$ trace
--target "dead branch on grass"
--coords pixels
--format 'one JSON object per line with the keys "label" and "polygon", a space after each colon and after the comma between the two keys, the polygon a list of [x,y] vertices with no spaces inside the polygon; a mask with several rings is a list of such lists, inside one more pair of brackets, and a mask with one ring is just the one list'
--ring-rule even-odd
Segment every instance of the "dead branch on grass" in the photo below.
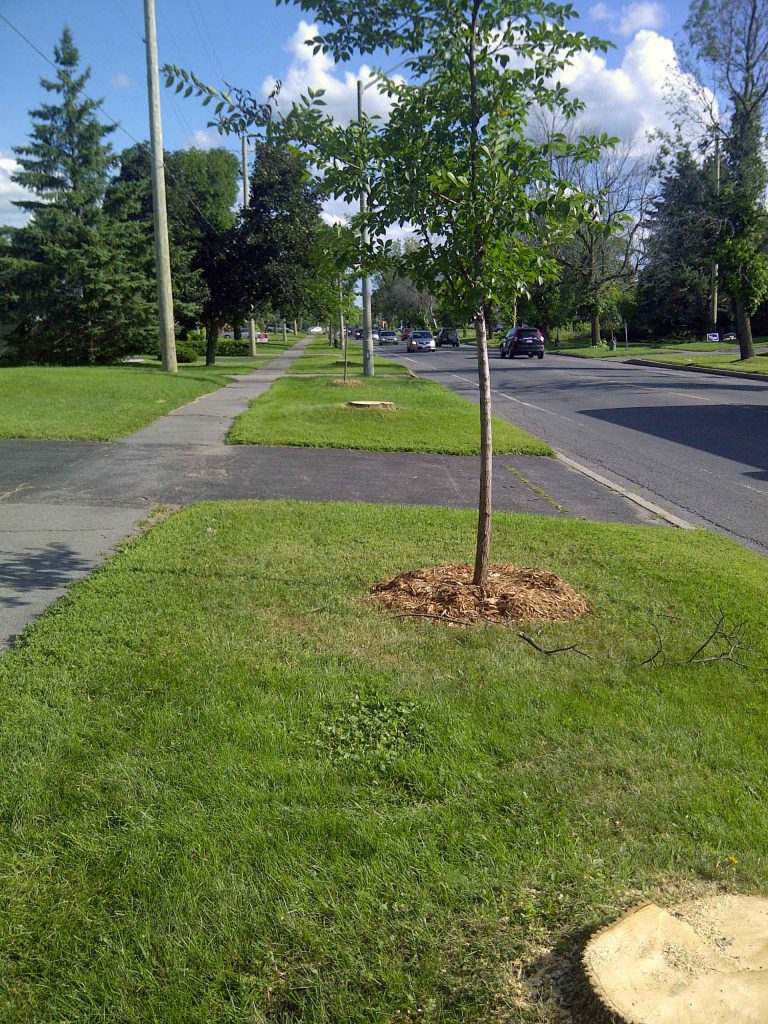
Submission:
{"label": "dead branch on grass", "polygon": [[523,632],[518,632],[518,637],[526,642],[539,652],[548,656],[569,652],[579,655],[590,660],[598,660],[593,656],[579,649],[577,645],[571,645],[563,647],[548,649],[541,646],[531,637]]}

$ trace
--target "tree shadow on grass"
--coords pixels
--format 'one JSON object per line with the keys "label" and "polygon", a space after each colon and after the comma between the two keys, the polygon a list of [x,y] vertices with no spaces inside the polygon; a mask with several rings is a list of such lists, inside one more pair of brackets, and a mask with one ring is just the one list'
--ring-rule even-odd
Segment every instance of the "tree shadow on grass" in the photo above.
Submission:
{"label": "tree shadow on grass", "polygon": [[75,577],[92,568],[92,562],[78,554],[75,550],[63,543],[55,543],[38,548],[29,548],[22,551],[0,555],[0,607],[19,607],[31,603],[25,596],[35,591],[60,589],[73,581]]}

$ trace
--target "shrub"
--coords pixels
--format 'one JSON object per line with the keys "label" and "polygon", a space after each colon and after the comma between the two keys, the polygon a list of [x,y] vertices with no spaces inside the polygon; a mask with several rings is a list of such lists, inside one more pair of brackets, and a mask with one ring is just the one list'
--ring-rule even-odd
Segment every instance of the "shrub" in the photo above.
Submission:
{"label": "shrub", "polygon": [[[196,362],[199,354],[195,345],[185,340],[176,342],[176,354],[177,362],[183,364],[187,364]],[[156,358],[161,359],[161,353],[159,349],[156,353]]]}

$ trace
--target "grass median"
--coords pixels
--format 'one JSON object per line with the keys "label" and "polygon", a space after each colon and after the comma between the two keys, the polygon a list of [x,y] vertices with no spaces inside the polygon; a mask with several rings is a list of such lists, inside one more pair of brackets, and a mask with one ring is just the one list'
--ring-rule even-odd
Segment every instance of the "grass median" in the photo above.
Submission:
{"label": "grass median", "polygon": [[[290,367],[290,374],[327,374],[340,377],[344,370],[344,351],[329,346],[326,336],[313,338],[314,339],[299,358]],[[374,353],[376,373],[388,375],[407,375],[409,371],[406,367],[387,359],[383,356],[381,347],[375,346]],[[361,376],[363,371],[363,359],[361,347],[352,342],[348,342],[347,371],[350,376]]]}
{"label": "grass median", "polygon": [[[479,416],[477,407],[438,384],[409,377],[401,380],[365,380],[353,387],[339,386],[326,379],[280,379],[236,420],[228,436],[229,443],[315,447],[348,448],[377,451],[408,451],[451,454],[479,454]],[[504,421],[494,418],[494,450],[497,454],[512,453],[550,456],[553,452],[545,442]],[[351,400],[376,400],[394,402],[396,409],[386,410],[349,408],[346,403]]]}
{"label": "grass median", "polygon": [[768,356],[763,355],[741,361],[738,355],[722,354],[721,355],[685,356],[680,355],[673,357],[666,355],[655,357],[653,361],[672,366],[677,366],[712,369],[725,374],[736,372],[753,374],[757,376],[768,376]]}
{"label": "grass median", "polygon": [[[559,347],[550,347],[551,353],[590,359],[609,359],[613,358],[624,359],[637,356],[672,353],[722,353],[725,347],[724,357],[729,358],[728,347],[722,343],[690,340],[685,342],[670,342],[651,345],[631,344],[628,348],[621,341],[617,341],[617,348],[613,350],[604,345],[594,346],[587,344],[564,344]],[[738,348],[734,346],[733,351],[738,353]]]}
{"label": "grass median", "polygon": [[[494,559],[553,569],[588,596],[593,614],[574,623],[541,628],[533,635],[547,648],[577,644],[592,660],[568,652],[546,658],[502,627],[459,628],[393,618],[365,602],[368,587],[404,568],[472,558],[475,515],[443,509],[268,502],[201,505],[173,517],[130,545],[55,607],[0,662],[3,842],[0,846],[0,1022],[97,1020],[115,1024],[301,1021],[306,1023],[564,1021],[559,1009],[521,1009],[520,977],[555,943],[572,952],[583,929],[595,929],[628,903],[714,887],[764,891],[768,856],[766,651],[743,655],[749,666],[686,663],[711,630],[710,611],[720,608],[744,626],[745,642],[763,646],[768,562],[713,534],[497,515]],[[664,652],[650,664],[640,664],[658,647],[657,628]]]}

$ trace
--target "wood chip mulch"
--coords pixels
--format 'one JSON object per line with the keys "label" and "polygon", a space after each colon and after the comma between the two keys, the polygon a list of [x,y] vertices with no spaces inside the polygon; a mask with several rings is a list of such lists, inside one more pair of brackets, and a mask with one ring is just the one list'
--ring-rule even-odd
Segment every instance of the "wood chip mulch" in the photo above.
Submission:
{"label": "wood chip mulch", "polygon": [[356,379],[349,379],[345,380],[342,378],[336,379],[329,382],[331,386],[357,387],[362,385],[363,381]]}
{"label": "wood chip mulch", "polygon": [[478,622],[487,622],[512,625],[520,623],[576,619],[590,613],[587,600],[556,574],[535,568],[523,568],[508,564],[491,565],[487,587],[478,587],[472,584],[473,567],[466,564],[450,564],[407,571],[389,580],[377,584],[370,590],[374,600],[386,608],[405,617],[436,619],[451,624],[469,625]]}

